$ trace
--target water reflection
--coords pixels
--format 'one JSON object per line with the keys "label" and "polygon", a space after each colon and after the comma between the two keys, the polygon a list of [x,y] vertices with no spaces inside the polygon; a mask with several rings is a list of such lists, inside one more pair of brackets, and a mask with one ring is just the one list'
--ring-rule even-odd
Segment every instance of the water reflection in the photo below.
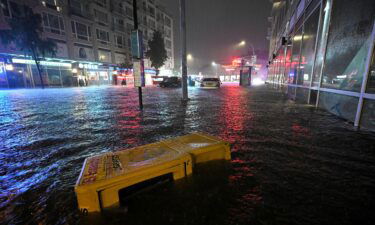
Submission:
{"label": "water reflection", "polygon": [[[373,221],[374,191],[375,157],[373,152],[375,140],[373,135],[352,131],[340,120],[321,112],[312,114],[309,108],[290,103],[278,93],[262,88],[243,88],[236,86],[225,86],[215,90],[190,89],[191,102],[181,106],[179,89],[146,88],[144,94],[145,111],[138,111],[137,89],[119,87],[0,91],[0,224],[76,224],[80,223],[93,224],[303,224],[310,220],[312,224],[337,224],[337,215],[345,215],[341,209],[345,209],[349,218],[353,215],[359,215],[367,221]],[[129,202],[127,207],[88,218],[80,217],[73,188],[85,158],[100,153],[133,147],[188,133],[195,131],[205,131],[232,143],[232,160],[230,164],[208,165],[188,179],[177,183],[169,183],[138,196]],[[343,219],[340,224],[347,224]],[[322,206],[322,195],[325,200]]]}

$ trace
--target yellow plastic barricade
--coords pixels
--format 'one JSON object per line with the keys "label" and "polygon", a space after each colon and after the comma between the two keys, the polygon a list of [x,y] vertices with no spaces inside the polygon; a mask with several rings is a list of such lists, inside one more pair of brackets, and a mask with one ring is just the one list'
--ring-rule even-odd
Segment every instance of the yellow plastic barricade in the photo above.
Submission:
{"label": "yellow plastic barricade", "polygon": [[130,149],[120,151],[91,157],[86,159],[75,187],[79,207],[82,213],[95,212],[100,212],[102,209],[119,205],[119,191],[123,189],[139,183],[145,181],[165,175],[172,175],[174,180],[182,178],[192,173],[193,164],[222,159],[226,160],[230,160],[230,147],[228,143],[206,134],[198,133],[192,134]]}

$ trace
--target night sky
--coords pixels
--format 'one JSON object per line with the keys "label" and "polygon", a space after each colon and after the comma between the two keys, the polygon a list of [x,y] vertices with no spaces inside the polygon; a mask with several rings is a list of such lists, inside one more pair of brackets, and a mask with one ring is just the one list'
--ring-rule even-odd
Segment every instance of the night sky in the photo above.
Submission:
{"label": "night sky", "polygon": [[[187,43],[188,53],[192,54],[194,58],[193,66],[198,70],[214,61],[224,64],[230,62],[233,56],[238,55],[243,55],[247,50],[245,48],[239,49],[235,45],[242,40],[253,43],[255,50],[268,50],[268,40],[266,40],[267,30],[269,26],[267,19],[271,12],[271,4],[269,0],[186,0],[187,28]],[[175,18],[175,54],[177,63],[180,64],[179,18],[179,0],[159,0]]]}

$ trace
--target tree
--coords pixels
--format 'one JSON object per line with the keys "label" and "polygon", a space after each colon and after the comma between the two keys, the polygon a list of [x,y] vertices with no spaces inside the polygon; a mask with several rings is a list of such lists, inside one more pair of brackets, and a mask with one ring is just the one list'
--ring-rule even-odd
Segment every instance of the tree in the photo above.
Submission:
{"label": "tree", "polygon": [[153,35],[153,39],[148,42],[149,49],[146,53],[146,57],[150,59],[152,64],[152,68],[153,66],[157,71],[158,73],[159,68],[163,66],[165,62],[168,58],[164,43],[164,39],[161,32],[159,31],[155,31]]}
{"label": "tree", "polygon": [[0,35],[2,44],[8,46],[13,43],[18,49],[22,51],[26,54],[30,54],[35,62],[40,79],[42,88],[44,88],[44,84],[41,71],[40,65],[40,61],[39,54],[44,58],[46,54],[50,54],[51,56],[55,56],[57,49],[56,43],[50,40],[42,38],[42,34],[43,30],[42,25],[42,17],[38,14],[34,13],[31,8],[25,7],[21,15],[16,15],[7,21],[10,29],[0,30]]}

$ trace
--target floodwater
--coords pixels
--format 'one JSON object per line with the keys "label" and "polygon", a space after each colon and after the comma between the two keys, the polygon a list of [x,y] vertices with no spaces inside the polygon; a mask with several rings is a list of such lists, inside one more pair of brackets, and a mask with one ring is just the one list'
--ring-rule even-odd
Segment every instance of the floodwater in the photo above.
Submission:
{"label": "floodwater", "polygon": [[[375,134],[354,130],[352,125],[328,113],[290,101],[279,91],[264,87],[246,88],[229,85],[216,90],[190,89],[191,101],[185,106],[180,103],[180,89],[163,89],[152,87],[144,88],[144,112],[138,111],[137,89],[120,87],[99,87],[35,90],[0,90],[0,224],[198,224],[257,224],[261,225],[324,224],[375,224]],[[110,151],[115,151],[189,133],[196,131],[207,132],[232,143],[232,161],[228,163],[214,163],[203,166],[193,177],[174,183],[166,183],[129,199],[120,209],[86,217],[79,214],[73,187],[86,157]]]}

